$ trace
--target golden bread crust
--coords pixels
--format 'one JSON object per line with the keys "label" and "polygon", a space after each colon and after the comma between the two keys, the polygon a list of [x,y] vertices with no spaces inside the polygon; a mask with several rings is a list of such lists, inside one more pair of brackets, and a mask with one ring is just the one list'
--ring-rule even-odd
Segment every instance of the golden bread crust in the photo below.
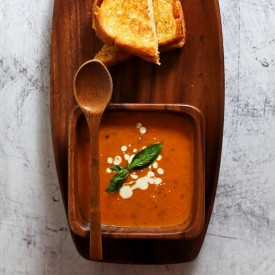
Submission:
{"label": "golden bread crust", "polygon": [[163,47],[163,46],[167,47],[168,44],[174,44],[182,47],[185,42],[185,37],[186,33],[184,17],[182,8],[180,0],[154,0],[154,8],[155,20],[157,32],[158,42],[159,48]]}
{"label": "golden bread crust", "polygon": [[131,54],[131,53],[123,51],[113,46],[110,46],[106,44],[104,44],[100,51],[95,55],[94,59],[96,59],[100,61],[108,68],[115,65],[127,60],[133,57],[134,55]]}
{"label": "golden bread crust", "polygon": [[94,23],[97,35],[101,40],[107,44],[128,52],[134,55],[137,55],[146,60],[154,63],[159,64],[159,57],[158,46],[152,0],[143,1],[121,0],[95,0],[93,6],[93,11]]}
{"label": "golden bread crust", "polygon": [[166,45],[162,45],[159,49],[160,52],[164,52],[169,51],[183,47],[183,46],[185,43],[185,41],[177,41],[179,42],[174,42]]}
{"label": "golden bread crust", "polygon": [[[169,51],[175,49],[181,48],[185,43],[186,35],[186,31],[184,17],[181,4],[179,0],[153,0],[154,8],[154,15],[156,26],[156,30],[157,34],[159,51],[162,52]],[[108,67],[113,66],[121,62],[129,59],[135,55],[130,53],[126,50],[113,46],[105,44],[103,47],[95,57],[97,59],[101,61]],[[99,4],[102,0],[97,0]]]}

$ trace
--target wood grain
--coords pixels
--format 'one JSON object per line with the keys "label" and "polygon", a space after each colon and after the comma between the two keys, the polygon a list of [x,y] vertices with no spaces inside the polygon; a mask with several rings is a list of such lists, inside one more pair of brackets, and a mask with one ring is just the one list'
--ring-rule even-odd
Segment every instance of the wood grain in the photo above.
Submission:
{"label": "wood grain", "polygon": [[98,135],[101,117],[111,98],[113,85],[112,84],[112,79],[107,68],[100,61],[92,60],[83,64],[76,73],[74,80],[74,94],[79,106],[83,112],[89,125],[90,135],[92,141],[90,152],[91,162],[90,185],[90,254],[90,260],[102,260],[101,220],[100,201],[100,186],[99,163],[99,144]]}
{"label": "wood grain", "polygon": [[[186,45],[181,49],[161,54],[161,66],[150,64],[138,58],[133,59],[110,69],[113,78],[114,88],[112,102],[171,103],[182,103],[197,106],[203,113],[205,118],[206,172],[205,178],[206,190],[206,203],[205,226],[198,237],[190,241],[126,240],[103,239],[104,261],[131,263],[173,263],[190,261],[196,258],[203,242],[212,211],[217,185],[220,161],[223,129],[224,99],[224,67],[220,16],[218,4],[216,0],[207,1],[199,0],[195,3],[190,0],[185,0],[182,4],[186,22],[187,36]],[[103,43],[97,39],[91,27],[91,3],[87,1],[55,0],[52,26],[51,49],[51,117],[53,144],[57,171],[65,209],[68,210],[68,120],[70,112],[76,104],[73,94],[73,77],[80,65],[93,57]],[[72,234],[76,247],[81,255],[88,258],[89,243],[84,239]]]}

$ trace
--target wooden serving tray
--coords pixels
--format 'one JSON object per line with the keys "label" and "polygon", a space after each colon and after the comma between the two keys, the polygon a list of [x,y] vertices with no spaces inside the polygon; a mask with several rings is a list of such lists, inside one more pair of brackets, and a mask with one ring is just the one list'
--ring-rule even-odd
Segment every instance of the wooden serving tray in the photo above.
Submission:
{"label": "wooden serving tray", "polygon": [[[117,103],[180,103],[193,105],[201,110],[205,119],[205,190],[205,223],[202,231],[196,238],[189,240],[125,240],[103,238],[103,254],[105,262],[158,264],[179,263],[195,260],[201,248],[211,216],[217,186],[221,154],[223,130],[224,102],[224,69],[221,24],[218,4],[218,0],[196,0],[198,1],[184,0],[182,4],[186,23],[187,37],[185,46],[181,49],[168,52],[161,54],[161,67],[144,61],[136,57],[109,70],[113,78],[114,88],[112,102]],[[58,177],[66,213],[68,213],[68,121],[70,113],[76,104],[73,93],[73,78],[80,65],[86,61],[93,58],[102,45],[92,29],[91,6],[91,0],[55,0],[52,25],[51,48],[51,117],[53,145]],[[79,237],[72,233],[73,240],[78,251],[83,257],[88,258],[89,246],[89,239]]]}

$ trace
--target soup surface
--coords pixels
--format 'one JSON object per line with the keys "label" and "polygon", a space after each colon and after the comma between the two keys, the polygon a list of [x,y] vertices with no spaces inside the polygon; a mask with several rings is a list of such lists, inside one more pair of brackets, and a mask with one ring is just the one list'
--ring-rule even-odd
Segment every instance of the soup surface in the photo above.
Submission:
{"label": "soup surface", "polygon": [[[101,216],[102,224],[107,225],[134,227],[159,227],[174,226],[185,222],[189,219],[191,210],[194,185],[194,127],[190,118],[186,116],[169,113],[106,112],[102,118],[99,136],[101,197]],[[78,122],[77,137],[78,148],[77,155],[77,164],[78,186],[80,211],[85,219],[89,221],[89,206],[90,140],[89,130],[85,118],[81,117]],[[130,162],[130,158],[145,147],[159,142],[163,144],[162,150],[157,160],[146,169],[131,171],[119,193],[107,193],[106,190],[112,178],[116,173],[108,169],[115,164],[125,167]],[[131,189],[130,195],[124,192],[125,186]],[[147,184],[140,180],[146,178]]]}

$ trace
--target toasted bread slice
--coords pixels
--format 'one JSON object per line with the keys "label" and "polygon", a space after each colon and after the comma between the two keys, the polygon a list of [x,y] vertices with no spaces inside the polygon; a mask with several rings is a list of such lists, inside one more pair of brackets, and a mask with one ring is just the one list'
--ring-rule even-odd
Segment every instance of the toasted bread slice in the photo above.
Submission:
{"label": "toasted bread slice", "polygon": [[93,14],[95,27],[97,35],[101,40],[107,44],[128,52],[134,55],[137,55],[146,60],[154,63],[159,64],[159,58],[158,45],[152,0],[144,0],[140,1],[136,0],[95,0],[93,6]]}
{"label": "toasted bread slice", "polygon": [[[179,0],[153,0],[154,8],[154,15],[156,27],[157,36],[158,40],[159,51],[162,52],[180,48],[184,45],[185,41],[186,33],[184,17],[181,4]],[[105,44],[101,50],[96,54],[95,58],[101,61],[108,67],[113,66],[121,62],[129,59],[135,55],[112,46],[110,46]]]}
{"label": "toasted bread slice", "polygon": [[171,45],[171,49],[174,49],[176,47],[182,47],[185,41],[185,36],[186,32],[185,27],[184,17],[181,4],[179,0],[154,0],[154,12],[157,34],[159,50],[163,47],[165,48],[169,45]]}

